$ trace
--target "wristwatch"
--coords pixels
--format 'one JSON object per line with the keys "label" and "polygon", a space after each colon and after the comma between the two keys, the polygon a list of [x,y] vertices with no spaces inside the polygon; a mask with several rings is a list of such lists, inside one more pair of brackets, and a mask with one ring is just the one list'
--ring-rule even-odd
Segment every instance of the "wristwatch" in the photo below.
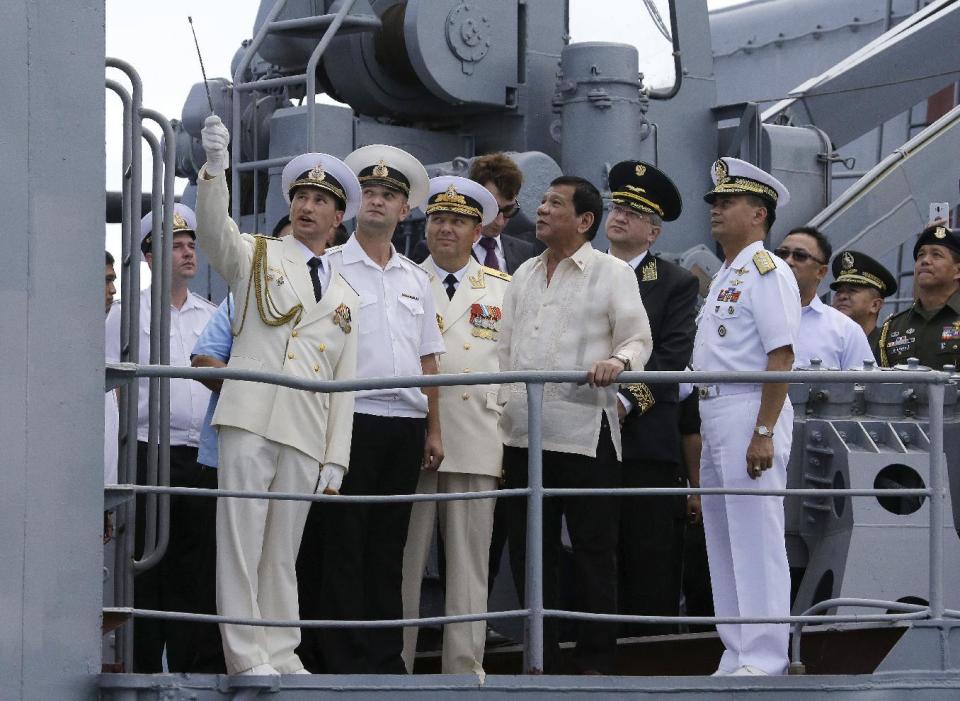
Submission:
{"label": "wristwatch", "polygon": [[629,358],[624,355],[620,354],[612,354],[611,358],[619,360],[624,366],[624,371],[629,371],[631,364]]}
{"label": "wristwatch", "polygon": [[756,426],[754,430],[754,434],[761,437],[773,438],[774,433],[766,426],[761,424]]}

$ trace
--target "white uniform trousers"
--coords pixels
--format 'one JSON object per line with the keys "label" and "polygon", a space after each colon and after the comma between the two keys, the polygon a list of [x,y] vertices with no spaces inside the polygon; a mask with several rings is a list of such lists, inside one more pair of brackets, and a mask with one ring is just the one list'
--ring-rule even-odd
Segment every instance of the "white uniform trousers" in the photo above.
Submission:
{"label": "white uniform trousers", "polygon": [[[299,616],[298,594],[295,565],[310,502],[219,498],[217,509],[217,607],[221,615],[233,617],[296,620]],[[302,452],[242,429],[222,426],[219,430],[219,488],[230,490],[314,493],[319,475],[319,463]],[[295,651],[300,641],[300,628],[263,627],[220,624],[227,672],[235,674],[261,664],[269,664],[282,673],[292,673],[304,668]]]}
{"label": "white uniform trousers", "polygon": [[[782,497],[741,495],[711,496],[703,495],[702,508],[715,612],[717,616],[773,617],[789,615],[790,578],[785,546],[783,501]],[[753,432],[760,403],[760,392],[753,392],[700,400],[702,426],[701,487],[784,489],[786,485],[786,470],[792,438],[793,410],[788,398],[774,428],[774,465],[758,480],[748,477],[745,456]],[[731,672],[744,665],[752,665],[770,674],[784,674],[788,661],[789,624],[723,624],[716,627],[726,649],[719,665],[720,671]]]}
{"label": "white uniform trousers", "polygon": [[[445,554],[445,616],[487,612],[487,581],[495,499],[486,499],[415,503],[412,510],[403,560],[403,614],[406,619],[419,617],[422,578],[438,513]],[[442,658],[442,673],[449,674],[481,673],[486,639],[486,621],[447,624],[444,628]],[[497,488],[497,477],[484,475],[420,471],[417,494],[489,491]],[[409,673],[413,671],[418,631],[418,627],[406,627],[404,632],[403,660]]]}

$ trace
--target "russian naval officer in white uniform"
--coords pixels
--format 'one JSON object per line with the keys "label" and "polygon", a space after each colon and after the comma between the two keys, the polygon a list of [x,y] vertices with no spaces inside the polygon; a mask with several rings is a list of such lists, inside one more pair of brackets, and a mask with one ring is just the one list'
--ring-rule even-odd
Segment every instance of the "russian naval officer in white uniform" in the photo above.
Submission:
{"label": "russian naval officer in white uniform", "polygon": [[[355,320],[360,298],[335,270],[326,269],[321,259],[330,229],[357,213],[361,186],[345,163],[327,154],[301,154],[284,167],[281,181],[294,233],[282,239],[241,234],[227,213],[228,191],[225,178],[229,134],[217,116],[208,117],[201,136],[208,160],[198,177],[197,238],[215,269],[231,284],[236,300],[234,340],[228,368],[260,370],[316,380],[349,380],[355,377],[358,344]],[[306,493],[338,490],[349,462],[354,402],[352,393],[325,394],[285,388],[270,384],[225,380],[213,422],[219,429],[219,484],[222,489]],[[217,603],[221,616],[297,620],[299,613],[295,566],[309,502],[220,498],[217,513]],[[252,674],[307,673],[295,651],[300,641],[300,628],[223,625],[221,629],[228,673]]]}
{"label": "russian naval officer in white uniform", "polygon": [[[499,214],[498,202],[484,186],[463,177],[442,176],[431,179],[427,208],[426,239],[430,255],[420,266],[429,273],[439,326],[446,349],[439,366],[440,373],[498,372],[497,342],[504,297],[511,277],[507,273],[480,265],[470,252],[483,227],[491,223]],[[415,503],[412,509],[403,563],[403,602],[405,619],[418,617],[424,568],[438,515],[446,563],[445,614],[454,615],[486,612],[489,555],[495,499]],[[440,387],[440,420],[445,449],[439,470],[421,470],[417,493],[471,492],[495,490],[501,473],[503,451],[498,431],[499,409],[496,384]],[[485,621],[446,624],[443,636],[441,673],[464,674],[481,673],[486,639]],[[408,671],[413,672],[418,627],[405,628],[403,658]]]}
{"label": "russian naval officer in white uniform", "polygon": [[[713,165],[714,188],[704,196],[711,207],[711,234],[724,250],[725,263],[714,279],[700,315],[693,353],[693,369],[701,371],[787,371],[792,368],[800,318],[800,298],[795,278],[785,262],[764,249],[763,242],[775,217],[776,208],[786,205],[790,196],[784,185],[765,172],[736,158],[722,158]],[[772,496],[734,495],[702,496],[702,507],[716,616],[789,616],[790,577],[785,547],[783,498]],[[701,487],[784,489],[792,435],[793,413],[785,383],[700,385],[702,429]],[[788,624],[721,624],[716,627],[725,647],[716,675],[777,675],[786,671]]]}

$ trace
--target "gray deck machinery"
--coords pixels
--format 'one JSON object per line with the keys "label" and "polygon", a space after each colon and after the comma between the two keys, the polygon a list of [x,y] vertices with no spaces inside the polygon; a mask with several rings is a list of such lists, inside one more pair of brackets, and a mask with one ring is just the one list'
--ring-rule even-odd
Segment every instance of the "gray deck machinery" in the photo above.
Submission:
{"label": "gray deck machinery", "polygon": [[[644,79],[636,46],[605,42],[569,43],[568,10],[565,0],[355,0],[335,36],[324,37],[331,22],[316,17],[343,9],[341,1],[263,0],[254,25],[254,39],[245,42],[233,61],[234,77],[210,81],[216,109],[233,130],[233,208],[245,231],[269,231],[286,209],[279,188],[281,167],[289,157],[310,149],[343,156],[361,145],[383,142],[403,147],[425,162],[431,174],[464,174],[473,156],[496,150],[511,151],[525,174],[520,214],[507,232],[530,236],[536,207],[548,181],[561,172],[585,176],[604,191],[609,166],[627,157],[648,160],[669,172],[684,196],[684,212],[657,242],[662,252],[699,275],[703,293],[719,263],[707,226],[708,211],[700,196],[708,188],[710,163],[721,154],[750,160],[780,178],[792,192],[792,204],[779,213],[774,239],[792,227],[813,222],[824,229],[838,251],[857,246],[901,269],[901,290],[911,261],[901,254],[903,243],[923,227],[929,201],[957,203],[956,174],[942,178],[958,150],[957,107],[919,127],[911,121],[902,140],[881,132],[875,160],[844,193],[834,196],[835,183],[849,186],[850,174],[833,172],[851,150],[862,155],[878,127],[909,112],[958,78],[951,70],[960,64],[960,3],[936,1],[917,11],[880,0],[837,3],[808,0],[801,17],[780,0],[753,3],[709,16],[705,0],[670,1],[670,27],[675,69],[673,86],[653,90]],[[808,497],[787,499],[790,560],[799,573],[794,613],[826,599],[846,595],[913,602],[927,597],[928,501],[922,498]],[[797,408],[790,486],[814,488],[920,486],[929,485],[929,445],[924,386],[795,384],[790,395]],[[187,98],[177,136],[178,175],[194,179],[203,159],[198,133],[208,110],[203,84],[197,84]],[[953,500],[960,498],[960,442],[955,385],[947,388],[945,441]],[[960,582],[960,548],[954,515],[944,528],[945,582]],[[416,217],[397,236],[402,249],[418,238]],[[960,607],[960,590],[948,587],[946,606]],[[218,298],[224,290],[211,274],[208,291]],[[182,201],[196,198],[191,184]]]}

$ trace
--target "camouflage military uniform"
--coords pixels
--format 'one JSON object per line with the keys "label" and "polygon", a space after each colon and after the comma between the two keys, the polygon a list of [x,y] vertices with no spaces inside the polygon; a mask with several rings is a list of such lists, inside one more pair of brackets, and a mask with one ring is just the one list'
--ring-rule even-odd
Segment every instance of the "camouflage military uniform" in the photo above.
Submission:
{"label": "camouflage military uniform", "polygon": [[931,313],[923,309],[918,301],[910,308],[887,319],[881,329],[879,346],[881,366],[890,367],[905,363],[909,357],[919,358],[920,364],[939,370],[944,364],[960,365],[960,292],[955,292],[941,309]]}

